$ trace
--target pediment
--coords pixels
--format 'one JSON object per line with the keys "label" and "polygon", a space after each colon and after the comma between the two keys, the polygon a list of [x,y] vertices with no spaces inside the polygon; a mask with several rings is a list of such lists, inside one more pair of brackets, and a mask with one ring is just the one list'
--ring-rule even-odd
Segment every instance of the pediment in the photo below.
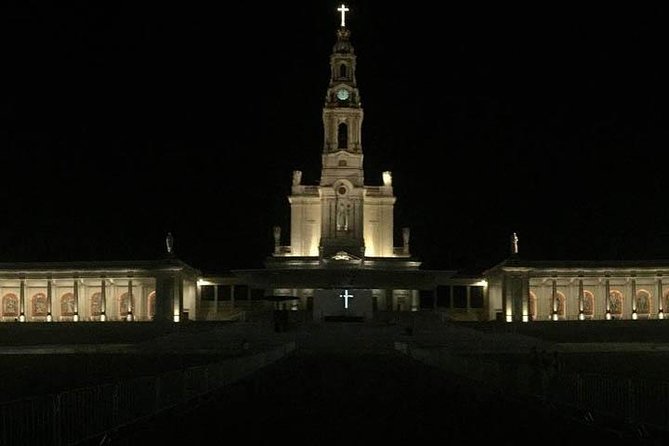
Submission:
{"label": "pediment", "polygon": [[362,259],[347,252],[342,250],[331,256],[331,260],[340,261],[358,261]]}

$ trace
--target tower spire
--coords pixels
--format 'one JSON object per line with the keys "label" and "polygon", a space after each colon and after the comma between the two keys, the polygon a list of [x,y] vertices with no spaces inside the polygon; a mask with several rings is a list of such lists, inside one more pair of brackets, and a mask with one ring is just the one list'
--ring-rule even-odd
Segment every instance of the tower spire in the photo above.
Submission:
{"label": "tower spire", "polygon": [[356,79],[356,55],[350,38],[351,32],[346,26],[346,14],[350,9],[344,4],[332,7],[342,14],[340,26],[336,27],[336,39],[330,55],[330,74],[322,108],[323,137],[321,177],[318,186],[303,185],[300,171],[294,171],[290,197],[291,214],[290,245],[275,251],[274,256],[317,257],[324,265],[329,263],[360,264],[367,257],[409,257],[409,231],[403,231],[404,241],[403,248],[394,248],[393,207],[395,202],[390,171],[383,172],[383,186],[366,186],[364,180],[362,137],[362,125],[364,114]]}

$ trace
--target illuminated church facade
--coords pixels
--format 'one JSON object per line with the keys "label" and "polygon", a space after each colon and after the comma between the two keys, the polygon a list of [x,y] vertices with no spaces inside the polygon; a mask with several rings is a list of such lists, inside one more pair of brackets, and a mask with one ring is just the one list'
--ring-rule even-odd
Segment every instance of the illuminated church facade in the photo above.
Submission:
{"label": "illuminated church facade", "polygon": [[290,230],[282,236],[282,228],[274,227],[274,246],[262,269],[233,271],[219,276],[207,276],[174,256],[171,235],[167,239],[167,257],[153,261],[139,261],[0,264],[0,322],[155,321],[214,320],[242,318],[245,313],[270,308],[296,311],[315,322],[345,318],[367,321],[389,313],[432,311],[452,320],[525,322],[548,320],[664,319],[665,309],[669,307],[669,262],[538,261],[521,258],[516,235],[512,237],[509,258],[474,277],[451,271],[423,270],[420,261],[411,254],[409,228],[398,231],[394,223],[395,198],[391,171],[382,172],[376,185],[366,182],[363,159],[363,106],[356,78],[356,57],[345,22],[346,7],[340,7],[342,19],[329,60],[330,76],[322,111],[323,135],[319,184],[302,184],[302,171],[293,171],[290,194],[287,198],[290,211]]}
{"label": "illuminated church facade", "polygon": [[[315,299],[338,302],[340,315],[350,288],[355,288],[354,294],[368,298],[372,303],[365,308],[373,314],[382,311],[442,311],[454,319],[508,321],[563,320],[664,319],[664,309],[669,306],[669,291],[666,278],[669,273],[669,262],[530,261],[519,256],[517,236],[513,234],[509,258],[475,277],[462,276],[455,271],[428,271],[420,269],[420,263],[411,256],[409,246],[410,229],[402,228],[402,246],[394,247],[393,211],[395,203],[391,172],[383,172],[381,186],[366,186],[363,165],[362,134],[363,110],[355,74],[356,59],[344,18],[347,9],[341,5],[342,20],[330,59],[330,81],[326,91],[323,118],[324,136],[321,177],[319,185],[302,185],[300,171],[294,171],[291,194],[288,198],[291,211],[290,245],[281,246],[281,228],[274,228],[275,246],[273,255],[266,263],[266,273],[260,283],[274,294],[294,297],[290,304],[295,308],[307,308],[317,319],[325,314]],[[239,272],[246,280],[255,281],[263,276]],[[329,311],[336,314],[334,305]]]}
{"label": "illuminated church facade", "polygon": [[[304,309],[316,320],[331,317],[351,317],[370,319],[380,311],[418,311],[420,304],[420,289],[433,287],[435,272],[420,271],[420,262],[410,255],[410,228],[401,228],[401,246],[395,246],[394,208],[396,200],[390,171],[382,172],[377,185],[366,184],[363,159],[362,128],[364,112],[356,78],[356,57],[345,22],[345,7],[341,6],[342,24],[336,33],[336,40],[330,58],[330,79],[326,91],[322,115],[323,131],[322,164],[319,184],[312,185],[302,184],[302,171],[293,171],[291,190],[288,200],[290,207],[290,244],[282,245],[282,228],[274,227],[274,251],[265,263],[265,270],[235,272],[246,280],[264,288],[290,308]],[[444,271],[439,276],[448,277],[453,273]]]}

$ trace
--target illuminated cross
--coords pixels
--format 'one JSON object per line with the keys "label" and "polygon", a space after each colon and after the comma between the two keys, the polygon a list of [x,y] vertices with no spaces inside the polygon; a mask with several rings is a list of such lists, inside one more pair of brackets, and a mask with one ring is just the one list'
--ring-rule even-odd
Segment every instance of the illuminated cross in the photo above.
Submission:
{"label": "illuminated cross", "polygon": [[345,27],[345,15],[349,10],[343,3],[340,8],[339,8],[336,10],[341,12],[341,27]]}
{"label": "illuminated cross", "polygon": [[345,298],[344,299],[344,304],[346,309],[348,308],[349,302],[349,298],[351,298],[355,296],[351,294],[348,293],[350,292],[346,289],[339,297]]}

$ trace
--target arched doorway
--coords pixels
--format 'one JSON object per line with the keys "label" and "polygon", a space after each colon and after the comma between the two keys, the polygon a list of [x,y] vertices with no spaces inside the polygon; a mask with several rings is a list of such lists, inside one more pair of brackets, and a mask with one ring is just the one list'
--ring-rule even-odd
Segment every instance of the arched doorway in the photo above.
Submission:
{"label": "arched doorway", "polygon": [[624,300],[622,292],[618,290],[611,290],[609,295],[610,303],[610,313],[614,319],[621,319],[623,314],[623,304]]}
{"label": "arched doorway", "polygon": [[12,293],[8,293],[3,296],[2,301],[2,317],[11,317],[15,318],[19,316],[19,300],[17,296]]}
{"label": "arched doorway", "polygon": [[65,316],[67,317],[74,316],[75,310],[75,303],[74,294],[69,292],[62,295],[60,299],[61,316]]}
{"label": "arched doorway", "polygon": [[32,317],[47,317],[48,311],[47,296],[43,293],[37,293],[33,295],[31,300],[32,304]]}
{"label": "arched doorway", "polygon": [[650,318],[652,302],[652,297],[650,292],[644,289],[636,291],[635,304],[636,312],[638,318],[644,319],[648,319]]}
{"label": "arched doorway", "polygon": [[90,297],[90,316],[93,318],[99,318],[102,313],[102,299],[101,292],[94,292]]}

